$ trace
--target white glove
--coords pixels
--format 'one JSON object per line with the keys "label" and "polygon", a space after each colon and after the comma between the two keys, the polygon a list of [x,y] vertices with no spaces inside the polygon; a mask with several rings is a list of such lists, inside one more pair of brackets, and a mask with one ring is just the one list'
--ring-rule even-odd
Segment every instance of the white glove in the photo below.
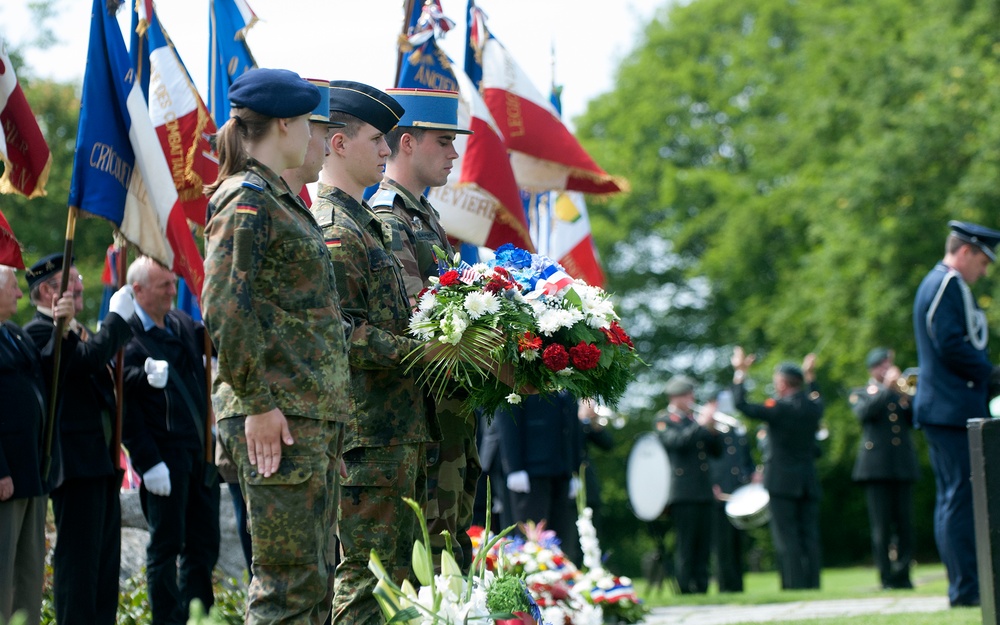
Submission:
{"label": "white glove", "polygon": [[165,387],[167,383],[169,366],[167,361],[159,360],[155,360],[151,358],[147,358],[144,364],[144,370],[147,375],[147,380],[150,386],[154,388],[161,389]]}
{"label": "white glove", "polygon": [[134,312],[134,292],[131,285],[126,285],[117,291],[111,296],[109,306],[109,311],[116,314],[123,319],[127,320],[133,316]]}
{"label": "white glove", "polygon": [[530,493],[530,481],[527,472],[522,470],[514,472],[508,475],[506,482],[509,491],[521,493]]}
{"label": "white glove", "polygon": [[580,478],[576,476],[572,476],[569,484],[569,488],[568,499],[575,499],[580,490],[581,484]]}
{"label": "white glove", "polygon": [[169,470],[165,463],[161,461],[141,476],[147,490],[152,494],[165,497],[169,496],[171,492],[171,486]]}

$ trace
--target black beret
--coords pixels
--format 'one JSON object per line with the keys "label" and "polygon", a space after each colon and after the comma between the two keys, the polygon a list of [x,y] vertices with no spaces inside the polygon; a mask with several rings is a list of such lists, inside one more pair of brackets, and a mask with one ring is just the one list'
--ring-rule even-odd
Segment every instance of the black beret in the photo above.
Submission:
{"label": "black beret", "polygon": [[890,357],[890,351],[884,347],[876,347],[869,351],[866,357],[865,362],[867,368],[871,369],[882,363],[884,361]]}
{"label": "black beret", "polygon": [[292,71],[280,69],[257,68],[249,70],[238,77],[231,85],[228,94],[231,107],[247,108],[263,115],[275,118],[292,118],[312,112],[320,102],[321,94],[316,87]]}
{"label": "black beret", "polygon": [[804,375],[802,370],[797,364],[786,362],[778,365],[776,371],[785,377],[798,379],[797,380],[800,385],[804,380]]}
{"label": "black beret", "polygon": [[386,133],[393,129],[398,123],[404,112],[404,108],[391,96],[373,87],[362,83],[351,81],[330,81],[330,111],[349,114],[371,125],[381,132]]}
{"label": "black beret", "polygon": [[953,220],[947,223],[954,236],[963,241],[976,246],[984,252],[992,261],[996,261],[996,254],[995,249],[1000,241],[1000,231],[995,230],[982,226],[968,222],[964,222]]}
{"label": "black beret", "polygon": [[[33,288],[36,284],[43,282],[50,277],[63,269],[64,254],[60,252],[48,255],[42,258],[35,263],[27,270],[25,274],[29,290]],[[75,261],[75,256],[71,260],[71,266]]]}
{"label": "black beret", "polygon": [[675,375],[668,380],[665,386],[665,391],[667,395],[673,397],[685,395],[693,392],[695,387],[694,381],[690,378],[684,375]]}

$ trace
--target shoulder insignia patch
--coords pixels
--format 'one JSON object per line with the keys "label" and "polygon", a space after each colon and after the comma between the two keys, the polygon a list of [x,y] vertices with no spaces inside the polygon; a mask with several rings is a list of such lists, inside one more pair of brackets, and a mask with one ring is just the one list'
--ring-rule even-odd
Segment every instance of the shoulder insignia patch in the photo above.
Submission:
{"label": "shoulder insignia patch", "polygon": [[341,248],[341,237],[336,238],[326,238],[325,242],[328,249]]}
{"label": "shoulder insignia patch", "polygon": [[239,204],[236,208],[236,214],[241,215],[245,215],[256,216],[258,212],[258,208],[253,206]]}
{"label": "shoulder insignia patch", "polygon": [[259,192],[263,192],[264,190],[263,186],[249,180],[244,180],[241,184],[242,187],[249,188],[255,190]]}

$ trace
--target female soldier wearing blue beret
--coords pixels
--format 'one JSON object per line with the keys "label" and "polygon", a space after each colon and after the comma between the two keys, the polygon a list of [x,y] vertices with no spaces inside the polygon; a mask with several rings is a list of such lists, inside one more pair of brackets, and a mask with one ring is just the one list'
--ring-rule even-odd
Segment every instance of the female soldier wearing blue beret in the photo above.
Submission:
{"label": "female soldier wearing blue beret", "polygon": [[234,458],[247,505],[253,557],[246,623],[323,622],[331,612],[339,458],[347,407],[348,362],[344,328],[332,267],[322,231],[305,205],[278,173],[303,165],[310,137],[310,114],[323,107],[319,89],[288,70],[253,69],[240,76],[230,88],[231,117],[218,132],[219,178],[205,189],[210,198],[206,228],[206,277],[202,298],[205,321],[218,352],[219,369],[213,392],[222,447]]}

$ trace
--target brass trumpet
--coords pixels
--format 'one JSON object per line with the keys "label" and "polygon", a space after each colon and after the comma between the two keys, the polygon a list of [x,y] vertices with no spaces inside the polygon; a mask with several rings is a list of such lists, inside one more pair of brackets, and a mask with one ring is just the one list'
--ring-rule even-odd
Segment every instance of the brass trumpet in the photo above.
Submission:
{"label": "brass trumpet", "polygon": [[[721,433],[726,433],[733,431],[738,434],[745,434],[747,430],[745,425],[737,418],[728,414],[716,410],[713,414],[713,419],[715,422],[715,430]],[[692,407],[696,412],[700,413],[705,410],[705,406],[693,403]]]}
{"label": "brass trumpet", "polygon": [[894,389],[903,394],[912,397],[915,395],[919,372],[919,367],[909,367],[901,372],[899,376],[892,385]]}

